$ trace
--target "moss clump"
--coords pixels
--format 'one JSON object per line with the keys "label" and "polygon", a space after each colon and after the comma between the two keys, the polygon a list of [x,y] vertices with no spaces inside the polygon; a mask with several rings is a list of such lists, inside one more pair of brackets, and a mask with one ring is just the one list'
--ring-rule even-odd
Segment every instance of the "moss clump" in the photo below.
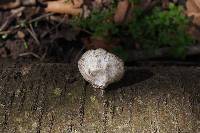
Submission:
{"label": "moss clump", "polygon": [[[162,7],[158,5],[149,10],[148,13],[140,6],[135,6],[133,12],[132,20],[121,25],[114,24],[113,18],[114,12],[116,8],[116,5],[111,8],[107,10],[99,11],[100,10],[93,11],[89,17],[83,19],[79,18],[77,19],[73,19],[73,25],[80,27],[80,28],[90,32],[92,37],[100,37],[112,41],[113,38],[120,38],[127,37],[131,40],[125,42],[128,44],[123,44],[120,50],[113,50],[116,51],[120,51],[119,55],[123,53],[124,48],[127,48],[126,45],[137,43],[143,48],[147,50],[152,52],[158,48],[165,47],[170,47],[171,49],[170,54],[176,57],[184,57],[185,55],[187,45],[193,44],[194,40],[192,38],[187,32],[190,23],[188,18],[184,13],[184,7],[180,6],[170,3],[168,9],[162,9]],[[140,1],[136,0],[130,0],[130,2],[134,2],[134,4],[139,5]]]}
{"label": "moss clump", "polygon": [[152,50],[157,48],[169,46],[172,50],[171,51],[174,56],[179,57],[183,57],[185,54],[186,46],[187,46],[193,43],[193,39],[188,35],[187,30],[189,26],[189,21],[187,17],[185,15],[183,11],[184,11],[182,6],[177,6],[171,3],[170,2],[169,7],[167,10],[163,10],[159,7],[155,7],[149,15],[143,16],[142,12],[136,9],[138,11],[135,11],[136,15],[135,16],[129,25],[129,31],[131,34],[134,40],[141,44],[143,48]]}

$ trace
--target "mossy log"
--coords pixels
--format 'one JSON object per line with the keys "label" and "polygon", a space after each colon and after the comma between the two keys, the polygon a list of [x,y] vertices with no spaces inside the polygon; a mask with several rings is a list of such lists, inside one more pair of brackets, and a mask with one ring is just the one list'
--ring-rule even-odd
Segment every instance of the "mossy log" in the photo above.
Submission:
{"label": "mossy log", "polygon": [[172,66],[164,67],[135,67],[127,68],[125,78],[118,83],[111,85],[104,91],[93,88],[84,81],[75,67],[67,64],[40,64],[36,63],[28,64],[5,64],[3,61],[0,70],[0,133],[73,133],[77,132],[88,133],[102,132],[109,133],[200,133],[200,67],[176,67]]}

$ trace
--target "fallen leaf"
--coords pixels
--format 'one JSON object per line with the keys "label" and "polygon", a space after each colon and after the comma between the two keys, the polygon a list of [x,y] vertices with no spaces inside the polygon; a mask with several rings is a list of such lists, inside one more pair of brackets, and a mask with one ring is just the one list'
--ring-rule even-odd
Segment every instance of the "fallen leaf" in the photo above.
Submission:
{"label": "fallen leaf", "polygon": [[0,4],[0,9],[4,9],[4,10],[16,8],[20,6],[21,4],[21,0],[17,0],[13,1],[10,0],[3,2]]}
{"label": "fallen leaf", "polygon": [[76,15],[74,16],[79,15],[82,13],[82,9],[77,7],[79,5],[75,5],[79,3],[74,4],[71,2],[67,2],[64,0],[60,0],[58,1],[48,1],[46,2],[47,6],[45,9],[45,12],[50,12],[63,14]]}
{"label": "fallen leaf", "polygon": [[75,8],[79,8],[83,5],[84,1],[82,0],[73,0],[74,9]]}
{"label": "fallen leaf", "polygon": [[116,23],[121,23],[125,20],[126,16],[127,13],[129,8],[130,4],[128,0],[122,0],[124,1],[119,1],[118,4],[116,11],[115,10],[114,21]]}
{"label": "fallen leaf", "polygon": [[193,23],[199,26],[200,26],[200,1],[198,0],[187,0],[186,5],[186,9],[187,7],[186,13],[189,17],[193,17]]}
{"label": "fallen leaf", "polygon": [[22,31],[18,31],[17,33],[17,37],[20,39],[24,39],[25,35]]}
{"label": "fallen leaf", "polygon": [[162,5],[163,9],[167,9],[169,4],[169,0],[163,0],[162,3]]}

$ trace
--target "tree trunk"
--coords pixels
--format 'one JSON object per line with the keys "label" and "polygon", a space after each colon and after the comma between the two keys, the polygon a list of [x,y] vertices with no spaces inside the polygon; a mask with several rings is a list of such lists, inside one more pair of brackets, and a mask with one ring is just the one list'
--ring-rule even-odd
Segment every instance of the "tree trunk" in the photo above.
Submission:
{"label": "tree trunk", "polygon": [[200,85],[199,81],[200,71],[199,67],[177,67],[173,66],[169,67],[137,67],[127,68],[126,74],[123,80],[110,86],[104,91],[93,88],[84,81],[75,67],[65,64],[48,64],[40,63],[24,64],[6,63],[2,62],[0,72],[0,133],[71,133],[77,132],[90,133],[100,132],[111,133],[151,133],[155,132],[166,133],[186,132],[191,133],[195,133],[200,132],[199,126],[200,116],[200,95],[199,91]]}

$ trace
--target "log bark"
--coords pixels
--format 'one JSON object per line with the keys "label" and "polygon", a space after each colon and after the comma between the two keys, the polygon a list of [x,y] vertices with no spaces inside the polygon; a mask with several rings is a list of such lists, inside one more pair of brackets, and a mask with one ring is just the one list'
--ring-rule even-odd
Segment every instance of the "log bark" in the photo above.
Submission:
{"label": "log bark", "polygon": [[[170,56],[171,48],[167,47],[163,48],[159,48],[154,50],[155,51],[149,52],[148,51],[143,49],[141,50],[132,50],[126,51],[128,56],[127,61],[128,62],[134,61],[145,60],[159,58],[173,57],[172,56],[171,54]],[[197,45],[193,45],[189,46],[186,48],[186,52],[185,54],[186,56],[199,55],[200,53],[200,46],[198,43]]]}
{"label": "log bark", "polygon": [[186,132],[195,133],[200,132],[199,126],[200,114],[200,85],[199,83],[200,71],[199,67],[177,67],[173,66],[169,67],[135,67],[127,68],[125,76],[122,81],[110,86],[103,92],[100,90],[96,90],[86,83],[82,78],[75,67],[70,65],[64,64],[34,63],[28,64],[8,63],[8,61],[1,61],[0,70],[0,133],[21,133],[26,132],[57,133],[70,132],[68,133],[81,132],[85,133],[104,132],[108,133],[137,132],[139,133],[144,132]]}

